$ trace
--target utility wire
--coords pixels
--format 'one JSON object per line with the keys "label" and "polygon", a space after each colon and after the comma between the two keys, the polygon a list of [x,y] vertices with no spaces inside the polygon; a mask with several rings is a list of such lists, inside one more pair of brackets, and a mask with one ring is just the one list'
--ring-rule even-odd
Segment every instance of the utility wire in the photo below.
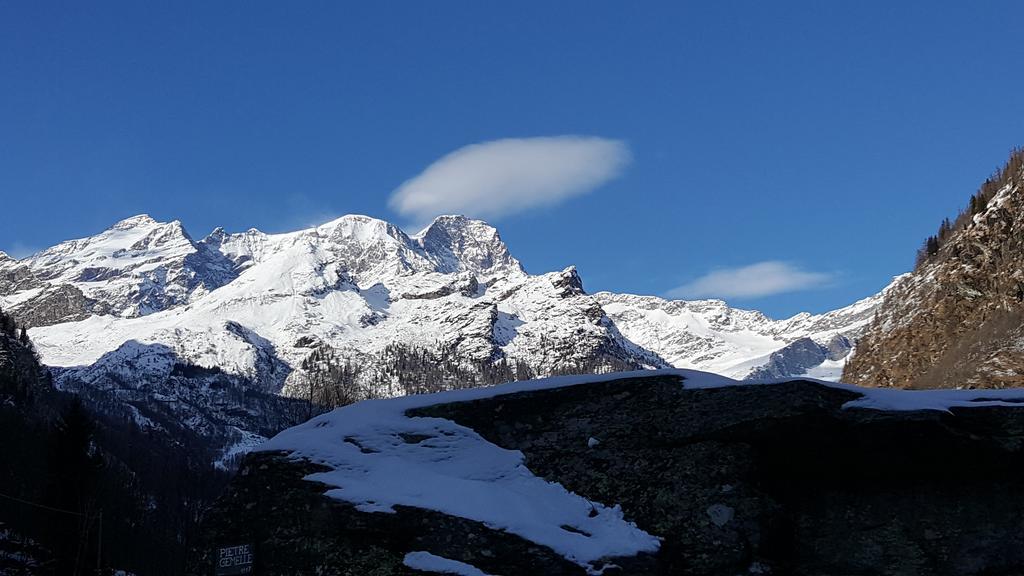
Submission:
{"label": "utility wire", "polygon": [[0,497],[13,501],[49,511],[77,516],[83,518],[83,523],[79,530],[79,541],[76,551],[74,570],[76,576],[79,572],[79,566],[82,561],[82,554],[85,548],[88,544],[90,528],[93,521],[98,521],[97,548],[97,574],[101,569],[102,535],[102,509],[95,515],[58,508],[30,501],[0,492]]}
{"label": "utility wire", "polygon": [[86,513],[57,508],[34,502],[26,500],[0,492],[0,497],[21,503],[50,511],[90,518],[96,518]]}

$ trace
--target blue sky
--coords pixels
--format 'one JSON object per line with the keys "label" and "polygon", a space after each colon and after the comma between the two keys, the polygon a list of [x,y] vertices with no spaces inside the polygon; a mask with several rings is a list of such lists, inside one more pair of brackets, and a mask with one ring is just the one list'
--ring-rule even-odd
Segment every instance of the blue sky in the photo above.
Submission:
{"label": "blue sky", "polygon": [[[527,186],[543,192],[537,201],[479,204],[531,273],[578,265],[587,289],[682,295],[726,293],[728,301],[778,316],[835,308],[872,293],[911,266],[918,243],[959,207],[1014,146],[1024,144],[1019,29],[1024,7],[1020,2],[514,2],[444,2],[288,3],[250,2],[84,3],[0,2],[0,249],[21,253],[99,231],[124,216],[144,212],[165,220],[180,219],[196,238],[216,227],[286,231],[347,213],[362,213],[413,226],[424,212],[390,198],[434,162],[469,145],[518,138],[521,162],[542,155],[552,165],[507,184],[503,193],[519,198]],[[474,199],[467,181],[487,185],[489,174],[520,173],[502,159],[519,149],[506,143],[464,151],[411,185],[422,201],[443,189],[446,175]],[[724,289],[731,282],[755,283],[771,276],[771,295]],[[529,138],[576,135],[552,155]],[[466,162],[482,180],[459,178]],[[570,170],[554,161],[565,156],[579,164]]]}

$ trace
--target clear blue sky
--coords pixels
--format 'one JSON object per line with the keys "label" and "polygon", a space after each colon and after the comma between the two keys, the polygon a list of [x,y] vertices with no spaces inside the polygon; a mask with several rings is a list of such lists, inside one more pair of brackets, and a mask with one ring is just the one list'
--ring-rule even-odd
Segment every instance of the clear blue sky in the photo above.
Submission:
{"label": "clear blue sky", "polygon": [[915,249],[944,216],[951,215],[1024,136],[1021,22],[1024,4],[1013,2],[508,2],[196,2],[52,3],[0,1],[0,248],[18,253],[96,232],[125,216],[145,212],[163,220],[180,219],[197,239],[213,229],[284,231],[351,212],[409,223],[387,203],[393,191],[443,155],[469,144],[513,137],[585,135],[622,141],[633,159],[619,176],[589,193],[494,220],[509,245],[532,273],[578,265],[587,289],[663,294],[715,270],[775,261],[830,278],[814,289],[759,297],[732,297],[729,302],[779,315],[835,308],[872,293],[911,266]]}

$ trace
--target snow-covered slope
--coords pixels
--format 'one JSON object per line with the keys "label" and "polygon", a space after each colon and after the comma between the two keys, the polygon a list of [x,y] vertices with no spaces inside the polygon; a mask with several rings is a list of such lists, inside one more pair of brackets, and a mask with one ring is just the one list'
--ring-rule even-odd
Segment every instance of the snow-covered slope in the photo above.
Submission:
{"label": "snow-covered slope", "polygon": [[[881,292],[840,309],[817,315],[802,313],[783,320],[774,320],[757,311],[733,308],[720,300],[668,300],[656,297],[602,292],[595,294],[603,309],[625,337],[636,344],[659,355],[674,367],[706,370],[737,378],[743,378],[770,362],[772,354],[802,339],[809,339],[823,348],[836,347],[837,335],[854,342],[870,321],[888,287]],[[850,349],[841,345],[830,360],[840,366]],[[821,358],[816,364],[802,366],[802,370],[772,376],[800,375],[826,360]]]}
{"label": "snow-covered slope", "polygon": [[220,254],[194,242],[185,231],[180,222],[159,223],[145,214],[120,221],[102,233],[91,237],[63,242],[28,258],[23,262],[36,278],[52,285],[67,285],[79,290],[88,300],[98,303],[100,311],[126,317],[141,316],[183,304],[234,279],[231,263]]}
{"label": "snow-covered slope", "polygon": [[310,229],[271,235],[255,230],[232,234],[220,229],[195,242],[178,222],[160,223],[145,215],[126,219],[96,236],[65,242],[23,260],[0,257],[0,305],[27,320],[43,361],[69,375],[95,373],[97,361],[116,370],[143,345],[156,345],[177,358],[161,363],[164,368],[178,362],[216,368],[250,379],[258,389],[302,395],[307,378],[302,366],[313,350],[323,349],[356,363],[378,383],[393,372],[381,364],[395,346],[429,351],[473,369],[502,362],[522,368],[528,376],[634,368],[687,367],[742,377],[770,362],[772,354],[804,337],[827,347],[837,334],[852,339],[870,318],[880,295],[830,313],[773,320],[756,311],[734,309],[719,301],[671,301],[654,297],[603,293],[588,296],[574,267],[541,275],[527,274],[490,224],[460,216],[442,216],[413,237],[386,221],[352,214]]}
{"label": "snow-covered slope", "polygon": [[296,370],[312,349],[326,344],[346,357],[366,359],[394,344],[446,352],[469,364],[505,360],[526,362],[536,373],[554,373],[607,364],[606,368],[666,366],[659,358],[621,338],[594,298],[586,294],[574,269],[529,276],[511,255],[495,229],[485,223],[457,216],[443,216],[412,238],[390,223],[362,216],[347,216],[315,228],[273,236],[254,230],[232,235],[220,230],[195,243],[176,222],[162,225],[143,215],[121,222],[95,237],[66,242],[22,261],[5,260],[0,266],[10,276],[27,275],[32,282],[11,283],[0,304],[16,313],[38,305],[40,295],[60,288],[74,290],[88,306],[69,322],[37,323],[31,333],[45,362],[56,367],[87,367],[100,360],[114,366],[123,343],[160,344],[184,362],[220,369],[251,378],[262,390],[280,390],[290,378],[302,380]]}

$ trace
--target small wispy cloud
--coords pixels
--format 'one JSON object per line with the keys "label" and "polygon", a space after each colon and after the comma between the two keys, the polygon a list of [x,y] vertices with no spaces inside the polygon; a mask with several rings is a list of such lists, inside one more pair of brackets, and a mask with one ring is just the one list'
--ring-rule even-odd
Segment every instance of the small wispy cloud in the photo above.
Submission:
{"label": "small wispy cloud", "polygon": [[534,208],[554,205],[569,198],[585,194],[621,174],[632,158],[628,148],[622,141],[595,137],[557,136],[498,140],[466,146],[448,154],[427,167],[421,174],[405,182],[393,192],[389,200],[390,207],[403,216],[423,223],[438,215],[454,213],[488,219],[495,219]]}
{"label": "small wispy cloud", "polygon": [[41,250],[36,247],[30,246],[21,242],[16,241],[8,247],[3,248],[2,250],[11,257],[19,260],[32,255]]}
{"label": "small wispy cloud", "polygon": [[668,291],[666,295],[671,298],[755,298],[822,287],[833,281],[834,275],[829,273],[808,271],[783,261],[765,261],[741,267],[715,270],[691,282]]}

